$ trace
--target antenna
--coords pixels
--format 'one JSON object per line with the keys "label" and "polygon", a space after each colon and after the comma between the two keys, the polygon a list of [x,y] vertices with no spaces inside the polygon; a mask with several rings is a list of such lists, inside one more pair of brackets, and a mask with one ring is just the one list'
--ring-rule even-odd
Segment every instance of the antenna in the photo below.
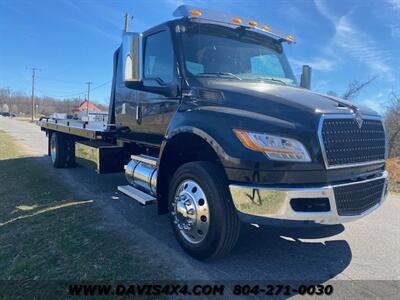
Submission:
{"label": "antenna", "polygon": [[129,17],[128,13],[125,13],[124,20],[124,32],[128,32],[128,24],[129,20],[128,22]]}
{"label": "antenna", "polygon": [[129,17],[129,14],[127,13],[125,13],[124,18],[124,32],[128,32],[129,28],[128,29],[129,25],[129,23],[132,19],[133,21],[133,16]]}

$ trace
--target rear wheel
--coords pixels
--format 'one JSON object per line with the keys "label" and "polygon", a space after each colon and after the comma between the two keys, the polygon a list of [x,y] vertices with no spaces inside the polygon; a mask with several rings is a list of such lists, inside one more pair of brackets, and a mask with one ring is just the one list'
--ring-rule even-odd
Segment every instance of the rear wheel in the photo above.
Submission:
{"label": "rear wheel", "polygon": [[214,163],[208,162],[192,162],[183,165],[176,171],[172,179],[169,192],[170,218],[176,236],[178,241],[185,251],[197,259],[212,259],[223,256],[229,252],[235,245],[239,235],[240,229],[240,223],[232,202],[224,172],[220,166]]}
{"label": "rear wheel", "polygon": [[74,146],[74,142],[68,137],[64,135],[59,133],[53,132],[51,135],[49,143],[49,151],[50,157],[54,167],[57,168],[71,167],[75,165],[75,158],[74,153],[75,151]]}

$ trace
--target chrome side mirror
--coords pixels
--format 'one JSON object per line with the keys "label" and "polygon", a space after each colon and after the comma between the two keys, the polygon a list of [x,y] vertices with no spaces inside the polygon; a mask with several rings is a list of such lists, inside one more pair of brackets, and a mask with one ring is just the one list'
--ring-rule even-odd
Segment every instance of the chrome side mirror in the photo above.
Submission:
{"label": "chrome side mirror", "polygon": [[307,65],[303,65],[303,68],[301,78],[300,87],[307,89],[310,89],[311,87],[311,71],[312,71],[311,67]]}
{"label": "chrome side mirror", "polygon": [[122,51],[123,75],[123,81],[126,83],[133,82],[140,82],[142,79],[142,34],[138,33],[127,32],[123,34]]}

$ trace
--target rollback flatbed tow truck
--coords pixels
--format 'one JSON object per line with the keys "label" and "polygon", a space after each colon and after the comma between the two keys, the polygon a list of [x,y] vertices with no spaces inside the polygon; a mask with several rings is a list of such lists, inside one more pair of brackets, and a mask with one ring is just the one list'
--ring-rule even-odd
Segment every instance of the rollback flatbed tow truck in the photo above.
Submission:
{"label": "rollback flatbed tow truck", "polygon": [[122,45],[114,52],[113,77],[108,117],[104,123],[48,118],[41,118],[37,123],[48,136],[48,152],[55,168],[73,167],[77,164],[90,167],[100,173],[125,172],[128,184],[117,189],[144,205],[156,203],[159,214],[169,214],[174,233],[179,243],[189,254],[198,259],[207,259],[221,257],[230,251],[237,241],[241,222],[264,224],[299,226],[337,224],[358,219],[377,209],[384,201],[387,191],[387,173],[385,169],[386,139],[381,117],[374,111],[331,96],[324,95],[310,91],[311,68],[304,65],[300,85],[296,80],[284,52],[284,44],[294,44],[294,38],[257,21],[189,6],[180,6],[174,13],[175,18],[141,33],[124,31]]}

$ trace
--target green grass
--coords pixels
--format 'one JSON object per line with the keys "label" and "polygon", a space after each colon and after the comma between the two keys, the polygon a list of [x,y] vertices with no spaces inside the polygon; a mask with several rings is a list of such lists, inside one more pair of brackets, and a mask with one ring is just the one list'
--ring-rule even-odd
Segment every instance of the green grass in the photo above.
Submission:
{"label": "green grass", "polygon": [[46,171],[40,162],[43,158],[29,157],[20,150],[18,145],[11,137],[0,131],[0,280],[108,280],[112,281],[119,280],[155,279],[166,278],[173,279],[168,271],[152,264],[145,255],[133,242],[123,239],[119,234],[102,225],[102,219],[99,213],[100,207],[95,200],[82,197],[64,185],[58,176],[52,170]]}

